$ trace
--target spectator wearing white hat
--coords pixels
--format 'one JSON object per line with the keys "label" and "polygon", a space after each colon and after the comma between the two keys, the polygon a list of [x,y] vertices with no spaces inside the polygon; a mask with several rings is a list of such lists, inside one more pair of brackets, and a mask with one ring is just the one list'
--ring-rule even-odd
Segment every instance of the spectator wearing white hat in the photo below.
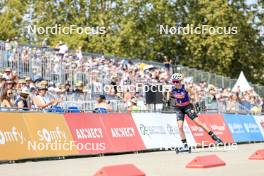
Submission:
{"label": "spectator wearing white hat", "polygon": [[140,110],[138,106],[137,107],[137,102],[136,98],[133,98],[130,100],[131,104],[128,108],[128,111],[134,112],[138,112]]}
{"label": "spectator wearing white hat", "polygon": [[64,44],[61,40],[58,45],[59,53],[58,51],[59,55],[63,56],[62,57],[63,59],[63,57],[68,51],[68,47],[65,43]]}
{"label": "spectator wearing white hat", "polygon": [[4,71],[3,78],[7,80],[12,80],[13,78],[12,70],[10,68],[6,68]]}
{"label": "spectator wearing white hat", "polygon": [[27,88],[23,88],[21,92],[20,93],[20,94],[16,100],[14,106],[15,104],[15,108],[16,106],[19,110],[28,111],[31,109],[31,104],[29,102],[29,95],[30,93],[28,89]]}

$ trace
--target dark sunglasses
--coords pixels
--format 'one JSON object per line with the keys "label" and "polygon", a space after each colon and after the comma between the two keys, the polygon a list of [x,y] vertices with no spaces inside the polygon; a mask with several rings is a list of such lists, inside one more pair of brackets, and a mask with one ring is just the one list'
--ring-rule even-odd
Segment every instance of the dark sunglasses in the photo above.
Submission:
{"label": "dark sunglasses", "polygon": [[171,81],[175,84],[176,83],[180,83],[182,81],[176,80]]}
{"label": "dark sunglasses", "polygon": [[7,93],[8,95],[12,95],[14,93],[9,92],[11,93]]}

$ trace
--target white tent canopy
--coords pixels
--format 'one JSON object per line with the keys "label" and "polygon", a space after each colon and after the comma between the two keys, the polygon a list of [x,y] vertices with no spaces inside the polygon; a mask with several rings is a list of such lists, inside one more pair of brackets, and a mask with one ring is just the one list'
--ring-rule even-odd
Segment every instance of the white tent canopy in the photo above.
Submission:
{"label": "white tent canopy", "polygon": [[252,90],[252,88],[249,84],[243,72],[244,71],[241,71],[238,79],[234,86],[233,85],[232,91],[235,92],[237,91],[238,86],[240,87],[240,91],[243,92],[250,90]]}

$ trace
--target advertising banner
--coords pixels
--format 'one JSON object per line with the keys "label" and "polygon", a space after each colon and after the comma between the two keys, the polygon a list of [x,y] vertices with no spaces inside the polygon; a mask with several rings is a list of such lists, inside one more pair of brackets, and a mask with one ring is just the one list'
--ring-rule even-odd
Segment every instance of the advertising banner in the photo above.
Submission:
{"label": "advertising banner", "polygon": [[[165,148],[169,148],[178,147],[182,146],[181,138],[180,137],[175,114],[155,113],[132,113],[132,116],[139,132],[140,132],[141,138],[142,138],[147,149]],[[186,138],[189,146],[195,146],[195,142],[187,123],[185,123],[184,126],[184,130],[186,134]]]}
{"label": "advertising banner", "polygon": [[111,143],[110,139],[107,134],[103,124],[100,117],[100,114],[88,113],[67,113],[66,115],[65,113],[65,118],[69,127],[76,145],[79,147],[77,148],[81,154],[93,154],[106,153],[110,153],[114,151],[113,145]]}
{"label": "advertising banner", "polygon": [[15,160],[19,159],[32,158],[36,156],[36,152],[28,150],[28,147],[27,142],[31,140],[24,121],[22,113],[16,113],[0,112],[0,160]]}
{"label": "advertising banner", "polygon": [[135,151],[143,150],[146,149],[142,139],[132,118],[131,114],[125,113],[112,113],[110,114],[101,114],[100,117],[107,134],[113,146],[114,152]]}
{"label": "advertising banner", "polygon": [[[219,114],[199,114],[199,119],[208,126],[210,130],[214,132],[217,136],[221,138],[224,143],[233,143],[234,141],[227,125],[224,120],[223,116]],[[197,126],[194,122],[187,117],[184,119],[186,119],[188,123],[193,135],[195,139],[197,144],[202,145],[206,145],[210,144],[215,143],[215,141],[211,139],[207,132],[205,132],[202,128]]]}
{"label": "advertising banner", "polygon": [[73,145],[73,139],[69,129],[65,121],[64,116],[60,114],[42,113],[23,113],[23,118],[28,129],[29,134],[31,137],[31,141],[28,141],[29,151],[38,151],[38,157],[48,157],[74,155],[80,153],[76,150],[76,146]]}
{"label": "advertising banner", "polygon": [[231,132],[235,142],[239,142],[258,141],[263,141],[263,137],[259,128],[253,116],[249,115],[230,114],[224,114],[224,118]]}
{"label": "advertising banner", "polygon": [[264,116],[254,116],[254,118],[257,124],[258,125],[263,137],[264,137]]}

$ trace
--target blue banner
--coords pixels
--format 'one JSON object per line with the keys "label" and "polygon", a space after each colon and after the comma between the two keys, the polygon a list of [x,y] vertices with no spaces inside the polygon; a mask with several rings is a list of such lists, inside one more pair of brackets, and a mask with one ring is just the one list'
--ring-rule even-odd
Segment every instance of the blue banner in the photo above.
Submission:
{"label": "blue banner", "polygon": [[264,141],[264,139],[258,126],[253,116],[249,115],[229,114],[224,114],[224,119],[229,128],[233,138],[235,142],[239,142],[256,141]]}

